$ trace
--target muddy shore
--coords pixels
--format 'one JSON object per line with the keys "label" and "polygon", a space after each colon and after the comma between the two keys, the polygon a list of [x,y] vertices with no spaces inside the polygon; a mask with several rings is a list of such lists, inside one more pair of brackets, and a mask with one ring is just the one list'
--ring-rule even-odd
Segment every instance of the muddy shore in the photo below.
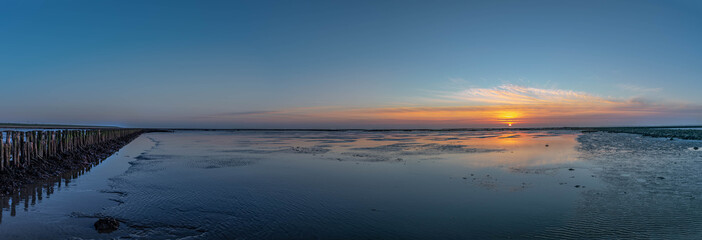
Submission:
{"label": "muddy shore", "polygon": [[660,128],[644,127],[621,127],[617,128],[595,128],[591,130],[600,131],[614,133],[624,133],[637,134],[650,137],[659,137],[664,138],[694,140],[702,140],[702,130],[684,129]]}
{"label": "muddy shore", "polygon": [[33,160],[31,165],[10,168],[6,168],[3,172],[0,172],[0,196],[10,195],[25,185],[55,177],[67,172],[82,169],[96,164],[110,156],[139,136],[146,131],[141,131],[136,133],[117,139],[100,144],[93,145],[74,151],[64,153],[44,159]]}

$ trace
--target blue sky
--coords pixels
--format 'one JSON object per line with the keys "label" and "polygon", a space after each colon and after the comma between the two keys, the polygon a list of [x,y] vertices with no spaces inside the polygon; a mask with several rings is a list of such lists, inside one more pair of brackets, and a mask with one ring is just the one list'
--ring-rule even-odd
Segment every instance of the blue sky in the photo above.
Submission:
{"label": "blue sky", "polygon": [[[465,116],[460,113],[447,113],[448,118],[426,121],[408,116],[380,117],[369,113],[379,109],[490,106],[502,109],[507,105],[522,107],[524,102],[500,103],[453,97],[458,94],[481,89],[514,91],[514,86],[555,92],[570,91],[619,103],[646,103],[646,114],[619,114],[610,106],[601,106],[609,115],[575,123],[570,118],[534,121],[534,116],[522,120],[525,126],[610,125],[702,124],[700,84],[702,72],[702,4],[694,1],[67,1],[1,1],[0,6],[0,96],[1,122],[103,124],[139,127],[219,127],[223,128],[280,127],[456,127],[493,126],[486,122],[466,121],[450,116]],[[352,121],[338,120],[332,116],[359,116]]]}

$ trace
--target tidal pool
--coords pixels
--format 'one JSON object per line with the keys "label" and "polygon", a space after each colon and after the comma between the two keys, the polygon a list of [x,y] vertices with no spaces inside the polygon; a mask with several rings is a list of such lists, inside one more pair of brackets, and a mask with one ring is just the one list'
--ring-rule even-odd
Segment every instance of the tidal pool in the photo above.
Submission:
{"label": "tidal pool", "polygon": [[[630,134],[596,133],[583,134],[573,131],[178,131],[171,133],[146,133],[92,169],[26,188],[15,195],[3,198],[0,239],[84,239],[107,238],[168,239],[497,239],[551,238],[556,239],[669,238],[701,238],[702,227],[702,152],[694,149],[701,141],[659,139]],[[91,225],[102,216],[114,217],[122,223],[120,229],[111,233],[98,233]]]}

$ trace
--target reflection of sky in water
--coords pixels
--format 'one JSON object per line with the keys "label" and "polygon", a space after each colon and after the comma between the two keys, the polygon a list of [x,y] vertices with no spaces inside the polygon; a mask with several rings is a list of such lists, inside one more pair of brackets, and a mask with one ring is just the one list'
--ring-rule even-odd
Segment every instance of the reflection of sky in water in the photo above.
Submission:
{"label": "reflection of sky in water", "polygon": [[[231,152],[271,152],[284,151],[291,147],[301,147],[308,151],[325,150],[324,157],[333,159],[354,161],[373,160],[380,161],[384,160],[440,158],[456,164],[487,167],[495,166],[522,167],[565,163],[577,161],[575,148],[576,142],[574,133],[563,131],[556,134],[545,132],[486,132],[482,131],[470,132],[433,132],[429,131],[407,134],[392,132],[383,133],[355,132],[316,133],[312,132],[281,132],[276,137],[246,134],[233,137],[235,142],[240,146],[233,145]],[[232,136],[219,136],[225,138]],[[224,138],[220,140],[227,142]]]}
{"label": "reflection of sky in water", "polygon": [[[621,205],[625,199],[592,197],[620,194],[620,184],[611,180],[623,174],[613,170],[611,161],[603,161],[601,155],[616,152],[625,157],[633,151],[607,141],[607,137],[620,135],[587,135],[566,131],[460,131],[456,132],[412,131],[369,132],[355,131],[325,132],[292,131],[272,132],[248,131],[181,131],[174,133],[152,133],[143,135],[112,158],[72,181],[69,188],[63,188],[11,217],[6,207],[0,228],[0,238],[21,236],[29,238],[81,236],[91,238],[124,237],[158,239],[186,237],[268,239],[292,238],[449,239],[482,238],[523,238],[537,236],[563,236],[581,236],[570,228],[572,224],[584,229],[597,229],[576,220],[595,217],[579,212],[617,199]],[[123,228],[111,234],[98,235],[91,227],[95,216],[114,216],[123,222]],[[680,145],[687,142],[665,141],[665,147],[658,142],[651,143],[665,150],[679,148],[690,154],[698,154]],[[650,183],[657,177],[635,176]],[[652,140],[635,138],[639,145]],[[19,206],[28,198],[16,197]],[[607,216],[605,220],[618,219],[620,215]],[[596,202],[584,202],[586,197]]]}

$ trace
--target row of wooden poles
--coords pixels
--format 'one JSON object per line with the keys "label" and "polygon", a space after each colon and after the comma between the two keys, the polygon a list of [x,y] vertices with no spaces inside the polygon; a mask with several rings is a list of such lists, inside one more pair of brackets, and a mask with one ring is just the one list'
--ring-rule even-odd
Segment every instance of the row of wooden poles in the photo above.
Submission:
{"label": "row of wooden poles", "polygon": [[0,170],[4,171],[7,168],[23,166],[29,166],[33,160],[48,158],[62,153],[79,149],[90,145],[97,144],[116,139],[138,132],[138,129],[81,129],[79,130],[55,130],[33,131],[4,131],[0,132]]}

